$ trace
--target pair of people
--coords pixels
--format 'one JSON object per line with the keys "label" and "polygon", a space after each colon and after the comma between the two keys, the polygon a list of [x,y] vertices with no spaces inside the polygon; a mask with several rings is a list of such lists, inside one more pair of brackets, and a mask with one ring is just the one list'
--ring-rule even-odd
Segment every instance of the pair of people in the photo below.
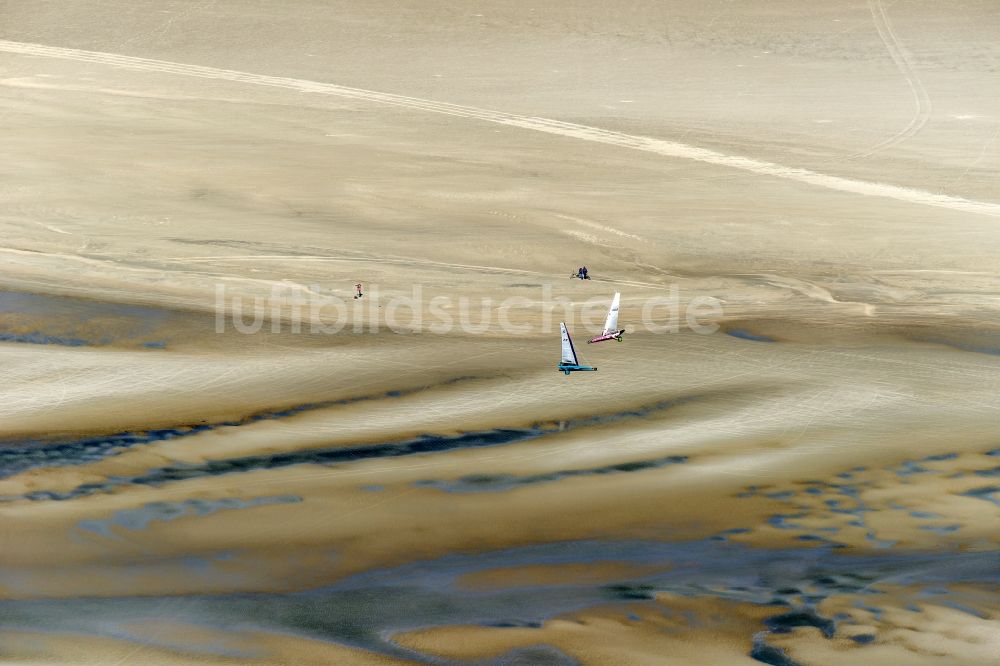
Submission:
{"label": "pair of people", "polygon": [[588,279],[588,270],[585,266],[578,268],[577,278],[581,279]]}

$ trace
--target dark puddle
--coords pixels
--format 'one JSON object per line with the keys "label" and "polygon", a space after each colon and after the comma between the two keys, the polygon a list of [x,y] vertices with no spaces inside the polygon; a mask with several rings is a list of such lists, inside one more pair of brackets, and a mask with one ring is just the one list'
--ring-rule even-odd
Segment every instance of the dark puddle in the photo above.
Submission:
{"label": "dark puddle", "polygon": [[727,541],[731,536],[751,533],[753,531],[749,528],[733,528],[724,530],[710,537],[711,540],[718,541]]}
{"label": "dark puddle", "polygon": [[171,321],[188,315],[162,308],[102,302],[94,300],[20,292],[0,291],[0,342],[77,347],[86,346],[102,346],[126,341],[143,347],[162,348],[166,345],[165,341],[148,339],[158,328]]}
{"label": "dark puddle", "polygon": [[907,460],[896,467],[887,467],[886,469],[900,477],[905,477],[920,474],[930,473],[932,471],[916,462]]}
{"label": "dark puddle", "polygon": [[111,517],[103,520],[84,520],[77,524],[78,529],[110,538],[116,537],[115,530],[137,531],[147,529],[152,522],[168,522],[186,517],[203,517],[222,511],[244,509],[262,506],[298,503],[302,501],[300,497],[292,495],[256,497],[248,499],[227,498],[211,500],[190,499],[179,502],[152,502],[137,508],[116,511]]}
{"label": "dark puddle", "polygon": [[36,331],[27,333],[18,333],[4,332],[0,331],[0,342],[10,342],[45,345],[57,345],[74,347],[95,345],[99,343],[78,338],[71,338],[48,335]]}
{"label": "dark puddle", "polygon": [[741,339],[758,342],[773,343],[777,341],[773,338],[759,334],[755,334],[744,329],[734,328],[723,331],[727,334],[727,335]]}
{"label": "dark puddle", "polygon": [[[760,496],[783,501],[792,512],[774,514],[766,520],[770,526],[779,529],[806,532],[794,538],[807,542],[827,542],[836,547],[836,543],[815,533],[822,532],[837,533],[836,527],[808,527],[798,520],[806,517],[824,519],[839,514],[851,517],[846,525],[866,529],[865,539],[872,548],[880,550],[890,549],[898,545],[898,541],[883,539],[866,523],[866,513],[886,508],[907,513],[909,517],[925,521],[943,521],[939,523],[924,523],[916,528],[943,536],[956,535],[964,526],[959,523],[944,523],[945,516],[928,511],[912,510],[896,501],[890,501],[873,508],[860,499],[862,489],[877,487],[856,473],[865,471],[865,467],[858,467],[835,475],[838,480],[855,480],[855,483],[830,483],[820,480],[804,480],[795,483],[804,488],[802,497],[810,496],[814,503],[810,505],[794,499],[793,491],[767,486],[768,492],[757,486],[749,486],[735,496],[740,497]],[[937,464],[959,459],[959,453],[945,452],[925,456],[917,460],[905,460],[901,463],[880,468],[895,474],[904,484],[909,482],[908,477],[915,475],[937,475],[956,479],[960,474],[941,469]],[[957,494],[990,502],[1000,506],[1000,486],[992,485],[968,490]],[[1000,466],[968,471],[963,475],[990,478],[1000,477]],[[987,451],[985,455],[995,455],[999,450]]]}
{"label": "dark puddle", "polygon": [[801,627],[814,627],[820,630],[825,638],[830,638],[835,634],[836,624],[833,620],[821,617],[811,610],[795,610],[768,618],[763,622],[772,633],[790,633],[793,629]]}
{"label": "dark puddle", "polygon": [[449,436],[426,435],[417,439],[395,443],[364,446],[317,449],[251,456],[157,468],[138,476],[128,477],[111,477],[104,482],[83,484],[68,492],[37,491],[23,495],[24,500],[67,500],[107,491],[125,485],[138,485],[159,486],[170,482],[229,474],[274,469],[303,464],[330,465],[373,459],[435,453],[458,449],[494,446],[532,439],[542,436],[546,432],[537,430],[496,430]]}
{"label": "dark puddle", "polygon": [[1000,344],[998,344],[997,336],[983,335],[971,335],[963,339],[951,339],[936,337],[911,337],[910,339],[917,342],[947,346],[958,350],[981,354],[994,355],[1000,355]]}
{"label": "dark puddle", "polygon": [[221,428],[237,427],[263,421],[287,418],[306,412],[369,401],[400,398],[436,388],[476,379],[476,377],[457,377],[435,385],[388,391],[384,393],[327,401],[302,404],[282,409],[254,413],[240,420],[177,426],[140,432],[126,432],[62,442],[28,441],[6,443],[0,442],[0,478],[13,475],[30,468],[78,465],[98,461],[117,454],[131,447],[195,435],[204,432]]}
{"label": "dark puddle", "polygon": [[910,511],[909,514],[912,517],[922,519],[939,519],[943,517],[941,515],[928,512],[918,511]]}
{"label": "dark puddle", "polygon": [[0,444],[0,478],[13,475],[31,468],[77,465],[98,461],[121,452],[133,446],[168,440],[192,435],[218,427],[219,424],[208,425],[201,424],[173,428],[159,429],[136,433],[128,432],[52,444],[39,441],[21,442],[14,444]]}
{"label": "dark puddle", "polygon": [[491,662],[497,666],[577,666],[579,662],[556,648],[548,645],[537,645],[514,649]]}
{"label": "dark puddle", "polygon": [[924,531],[928,531],[943,535],[947,535],[956,532],[961,528],[961,524],[953,524],[949,525],[919,525],[918,528]]}
{"label": "dark puddle", "polygon": [[801,530],[809,529],[807,527],[798,523],[792,522],[792,520],[808,516],[808,511],[794,514],[775,514],[768,517],[766,522],[773,527],[778,529]]}
{"label": "dark puddle", "polygon": [[963,495],[991,502],[999,506],[1000,506],[1000,486],[989,486],[985,487],[977,488],[965,492]]}
{"label": "dark puddle", "polygon": [[668,456],[650,460],[626,462],[601,467],[565,470],[542,474],[524,476],[504,475],[469,475],[453,481],[437,480],[427,480],[415,482],[416,486],[436,488],[449,492],[465,493],[474,492],[499,492],[526,485],[551,482],[567,478],[625,473],[649,470],[687,462],[687,456]]}
{"label": "dark puddle", "polygon": [[[144,620],[190,622],[229,632],[266,631],[302,635],[428,663],[453,663],[406,650],[390,639],[395,633],[419,628],[460,625],[535,627],[558,615],[606,604],[652,604],[658,592],[759,604],[784,606],[763,623],[768,632],[786,632],[813,626],[830,638],[851,615],[825,619],[809,605],[796,607],[781,598],[782,593],[804,591],[807,604],[838,594],[879,593],[878,583],[941,587],[946,593],[937,598],[948,601],[947,584],[978,583],[987,591],[1000,580],[1000,560],[995,552],[906,553],[878,557],[846,555],[829,548],[791,549],[756,549],[736,544],[707,540],[694,542],[598,541],[559,542],[476,554],[457,554],[354,575],[332,586],[301,593],[279,594],[199,595],[163,597],[133,597],[0,601],[0,611],[5,627],[115,637],[142,642],[147,638],[129,634],[129,626]],[[466,575],[518,566],[587,564],[603,562],[651,565],[659,574],[607,584],[586,583],[471,590],[463,584]],[[781,653],[768,648],[765,633],[746,640],[756,660],[774,664]]]}
{"label": "dark puddle", "polygon": [[752,659],[771,666],[803,666],[790,658],[785,651],[780,648],[767,644],[766,639],[767,632],[760,632],[754,636],[751,650],[749,655]]}
{"label": "dark puddle", "polygon": [[877,549],[889,549],[896,545],[898,542],[894,540],[886,540],[878,538],[878,537],[874,531],[868,531],[865,536],[866,541],[872,544],[873,547]]}
{"label": "dark puddle", "polygon": [[[585,427],[610,423],[629,418],[641,418],[688,400],[658,402],[632,410],[565,421],[554,424],[537,424],[529,428],[476,431],[453,436],[427,434],[411,440],[378,444],[311,449],[216,460],[193,464],[179,464],[150,470],[143,474],[131,477],[111,477],[103,482],[83,484],[68,492],[35,491],[20,497],[9,497],[3,499],[53,500],[66,500],[108,491],[126,485],[146,485],[157,486],[174,481],[279,468],[303,464],[332,465],[372,459],[439,453],[454,450],[504,445],[529,440]],[[308,410],[371,399],[367,397],[307,405],[277,412],[256,415],[243,421],[190,428],[199,431],[221,426],[234,426],[259,420],[280,418]],[[663,465],[683,461],[681,457],[671,457],[659,461],[628,463],[609,467],[603,473],[634,471],[631,467],[653,464]],[[96,446],[108,447],[91,453],[84,447],[84,452],[97,460],[114,452],[115,445],[102,438]],[[381,394],[377,397],[397,397],[427,389],[425,388]],[[168,436],[159,439],[188,435],[193,432],[171,429]],[[43,449],[31,449],[32,455],[48,455],[56,446]],[[452,383],[472,378],[459,378],[446,383]],[[64,447],[80,447],[75,443]]]}

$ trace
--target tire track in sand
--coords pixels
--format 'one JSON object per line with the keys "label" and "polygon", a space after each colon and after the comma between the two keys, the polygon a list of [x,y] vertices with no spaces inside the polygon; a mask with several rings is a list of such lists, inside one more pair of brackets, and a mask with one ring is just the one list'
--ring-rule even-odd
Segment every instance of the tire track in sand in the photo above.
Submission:
{"label": "tire track in sand", "polygon": [[855,159],[869,156],[902,142],[917,134],[928,122],[931,112],[931,102],[926,90],[914,69],[908,52],[896,36],[882,0],[869,0],[869,6],[876,29],[891,58],[909,87],[916,107],[914,115],[909,122],[902,130],[865,150],[847,157],[846,159]]}
{"label": "tire track in sand", "polygon": [[300,79],[272,76],[107,53],[4,40],[0,40],[0,52],[94,63],[138,71],[154,72],[289,89],[304,93],[323,94],[472,119],[651,153],[667,157],[690,160],[787,180],[840,192],[891,199],[907,203],[937,207],[957,211],[1000,217],[1000,203],[979,201],[890,184],[852,179],[715,151],[677,142],[607,130],[596,127],[531,116],[526,116]]}

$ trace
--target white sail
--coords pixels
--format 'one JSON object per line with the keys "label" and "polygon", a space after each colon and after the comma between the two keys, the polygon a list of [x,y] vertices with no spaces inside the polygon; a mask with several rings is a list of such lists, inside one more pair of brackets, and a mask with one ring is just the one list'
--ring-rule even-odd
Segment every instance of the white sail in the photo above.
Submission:
{"label": "white sail", "polygon": [[604,334],[614,333],[618,331],[619,305],[620,297],[620,293],[616,292],[604,326]]}
{"label": "white sail", "polygon": [[571,339],[565,323],[561,322],[560,325],[562,341],[562,345],[561,364],[578,365],[576,353]]}

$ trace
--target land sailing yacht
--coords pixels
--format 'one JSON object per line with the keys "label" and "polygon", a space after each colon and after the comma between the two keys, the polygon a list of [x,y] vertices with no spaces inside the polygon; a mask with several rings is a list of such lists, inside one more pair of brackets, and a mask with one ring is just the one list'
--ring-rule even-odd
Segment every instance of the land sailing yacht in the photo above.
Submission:
{"label": "land sailing yacht", "polygon": [[603,332],[599,335],[589,340],[588,344],[614,339],[620,342],[626,330],[618,328],[620,293],[616,291],[605,322]]}
{"label": "land sailing yacht", "polygon": [[586,366],[580,364],[571,338],[565,323],[561,321],[560,325],[562,346],[561,349],[561,359],[557,369],[568,375],[572,372],[577,371],[597,371],[597,367]]}

